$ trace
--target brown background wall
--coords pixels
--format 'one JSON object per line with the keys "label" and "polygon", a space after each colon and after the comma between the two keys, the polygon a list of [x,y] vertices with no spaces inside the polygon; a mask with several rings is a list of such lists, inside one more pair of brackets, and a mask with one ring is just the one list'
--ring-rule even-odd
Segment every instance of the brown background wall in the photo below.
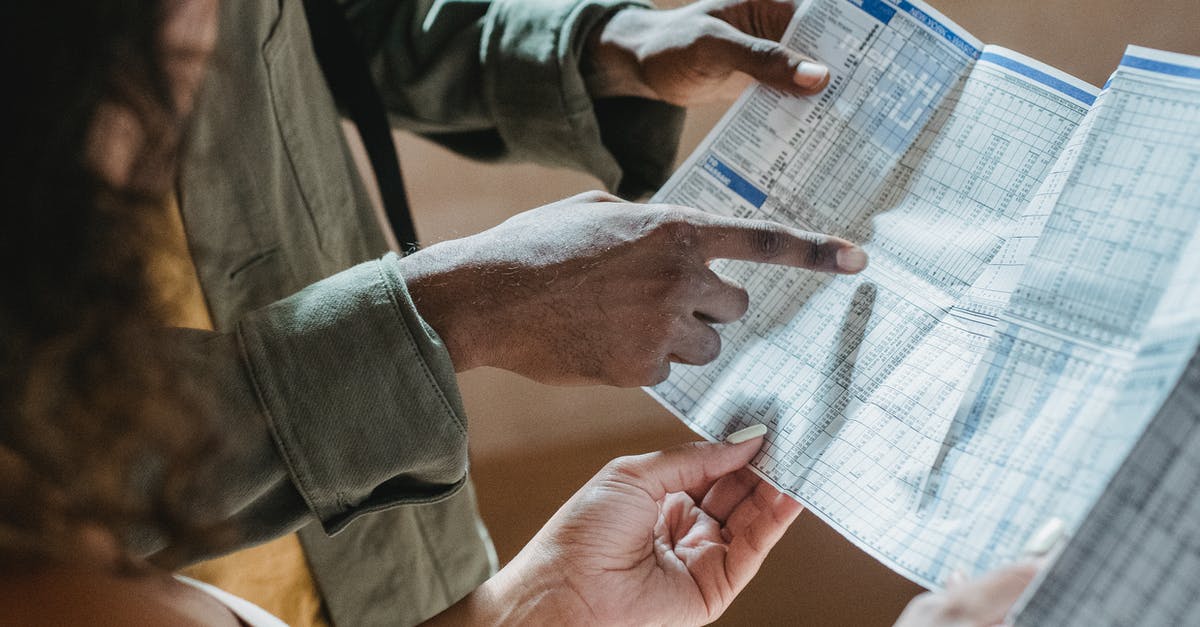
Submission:
{"label": "brown background wall", "polygon": [[[548,388],[504,372],[484,369],[467,373],[461,379],[470,417],[474,471],[483,514],[491,529],[502,561],[511,558],[563,501],[607,460],[618,455],[648,451],[695,438],[688,430],[641,391],[606,388]],[[986,42],[1005,45],[1100,86],[1115,66],[1127,42],[1200,55],[1200,0],[1018,0],[1004,1],[933,0],[935,7]],[[854,548],[814,517],[805,512],[773,553],[757,577],[719,623],[728,625],[889,625],[918,588]],[[523,210],[598,186],[590,177],[565,171],[529,166],[481,165],[462,160],[420,139],[400,137],[401,154],[419,229],[427,243],[475,233]],[[685,156],[717,119],[723,107],[710,107],[690,112],[681,156]]]}

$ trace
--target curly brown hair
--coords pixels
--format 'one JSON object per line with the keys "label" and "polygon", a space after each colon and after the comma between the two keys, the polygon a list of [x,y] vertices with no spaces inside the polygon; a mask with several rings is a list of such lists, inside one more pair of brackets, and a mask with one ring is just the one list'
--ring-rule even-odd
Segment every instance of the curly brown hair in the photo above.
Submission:
{"label": "curly brown hair", "polygon": [[[0,562],[30,559],[73,560],[85,535],[104,530],[129,552],[130,537],[155,535],[166,545],[183,546],[200,542],[208,532],[196,524],[203,467],[220,444],[205,412],[201,383],[173,370],[164,330],[175,306],[161,297],[150,279],[149,268],[169,229],[165,199],[170,195],[183,121],[173,105],[159,32],[170,0],[17,0],[0,7],[0,58],[5,66],[6,95],[0,108],[5,146],[0,178],[5,207],[0,217],[0,421]],[[105,106],[125,107],[138,120],[143,140],[128,182],[117,187],[98,171],[88,153],[98,113]]]}

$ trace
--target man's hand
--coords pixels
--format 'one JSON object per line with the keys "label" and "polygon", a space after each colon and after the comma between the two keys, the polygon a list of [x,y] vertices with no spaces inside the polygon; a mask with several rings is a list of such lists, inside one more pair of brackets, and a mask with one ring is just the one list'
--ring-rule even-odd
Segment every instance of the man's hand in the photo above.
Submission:
{"label": "man's hand", "polygon": [[1008,612],[1037,573],[1039,563],[1030,561],[999,569],[976,580],[948,585],[944,591],[921,594],[910,603],[893,627],[991,627],[1002,624]]}
{"label": "man's hand", "polygon": [[616,459],[573,495],[506,568],[441,618],[449,624],[482,624],[701,625],[717,619],[754,575],[768,553],[802,509],[796,501],[780,493],[744,467],[763,443],[759,437],[738,445],[697,443],[652,454]]}
{"label": "man's hand", "polygon": [[781,264],[829,272],[859,272],[868,262],[862,249],[838,238],[799,231],[775,223],[722,217],[678,206],[628,204],[606,193],[584,194],[517,215],[497,227],[471,237],[437,244],[402,260],[402,274],[419,312],[442,338],[458,371],[485,365],[507,369],[548,384],[652,385],[667,379],[671,363],[705,364],[717,357],[721,339],[710,324],[735,321],[748,309],[746,290],[719,277],[707,266],[710,259],[725,258]]}
{"label": "man's hand", "polygon": [[795,4],[786,0],[704,0],[672,10],[627,9],[619,11],[591,34],[584,55],[584,71],[590,94],[595,98],[610,96],[642,96],[685,106],[733,98],[753,80],[792,94],[809,95],[822,90],[830,79],[827,68],[778,44],[795,10]]}

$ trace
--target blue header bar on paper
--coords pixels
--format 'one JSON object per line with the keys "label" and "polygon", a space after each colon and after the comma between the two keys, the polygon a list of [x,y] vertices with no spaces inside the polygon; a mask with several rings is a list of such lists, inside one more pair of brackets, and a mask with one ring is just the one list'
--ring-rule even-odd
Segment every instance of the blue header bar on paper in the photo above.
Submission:
{"label": "blue header bar on paper", "polygon": [[766,201],[767,195],[711,154],[705,157],[703,168],[727,187],[749,202],[756,208],[761,208]]}
{"label": "blue header bar on paper", "polygon": [[1188,78],[1200,79],[1200,68],[1193,67],[1128,55],[1124,55],[1119,65],[1126,67],[1151,71],[1157,73]]}
{"label": "blue header bar on paper", "polygon": [[940,22],[906,0],[901,0],[898,4],[899,10],[911,16],[930,30],[938,34],[962,51],[973,58],[979,58],[980,50]]}
{"label": "blue header bar on paper", "polygon": [[897,9],[881,0],[848,0],[858,6],[865,12],[887,25],[894,16]]}
{"label": "blue header bar on paper", "polygon": [[1044,85],[1060,92],[1085,104],[1090,105],[1094,103],[1095,95],[1083,89],[1013,59],[991,52],[981,54],[980,60],[989,62],[995,65],[1006,68]]}

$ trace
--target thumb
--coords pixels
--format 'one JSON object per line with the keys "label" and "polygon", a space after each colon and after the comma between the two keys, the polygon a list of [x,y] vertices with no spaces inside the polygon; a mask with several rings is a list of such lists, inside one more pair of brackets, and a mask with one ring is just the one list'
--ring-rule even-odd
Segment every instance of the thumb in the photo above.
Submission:
{"label": "thumb", "polygon": [[996,570],[973,582],[969,582],[945,593],[954,598],[955,607],[963,610],[965,616],[974,618],[981,624],[1000,624],[1026,588],[1038,572],[1039,565],[1035,562],[1024,562]]}
{"label": "thumb", "polygon": [[762,437],[757,437],[738,444],[695,442],[648,454],[619,458],[612,463],[611,468],[626,482],[643,490],[655,500],[659,500],[669,493],[686,491],[694,488],[711,484],[718,479],[743,467],[752,459],[762,446]]}
{"label": "thumb", "polygon": [[790,50],[777,42],[752,36],[730,25],[721,29],[717,39],[721,55],[737,70],[749,75],[760,83],[790,93],[811,94],[820,91],[828,84],[830,75],[827,67]]}

